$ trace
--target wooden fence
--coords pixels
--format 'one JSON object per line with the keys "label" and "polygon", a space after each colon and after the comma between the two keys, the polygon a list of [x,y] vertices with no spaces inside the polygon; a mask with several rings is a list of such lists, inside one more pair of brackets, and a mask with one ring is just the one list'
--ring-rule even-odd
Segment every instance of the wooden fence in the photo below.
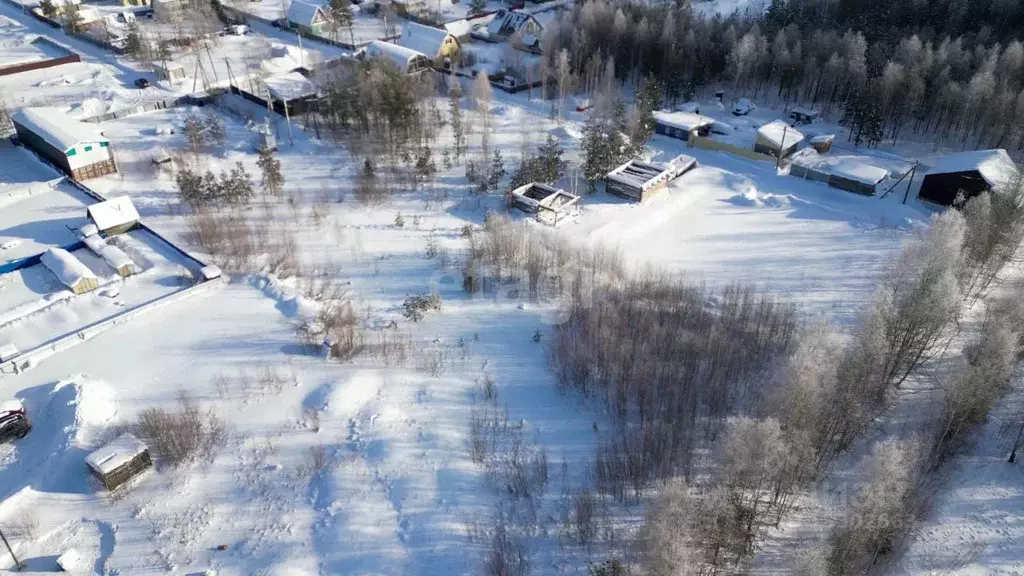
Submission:
{"label": "wooden fence", "polygon": [[688,147],[694,147],[702,149],[717,151],[723,151],[749,159],[757,161],[776,162],[776,157],[756,152],[751,149],[744,148],[713,139],[709,137],[704,137],[691,133],[688,140]]}

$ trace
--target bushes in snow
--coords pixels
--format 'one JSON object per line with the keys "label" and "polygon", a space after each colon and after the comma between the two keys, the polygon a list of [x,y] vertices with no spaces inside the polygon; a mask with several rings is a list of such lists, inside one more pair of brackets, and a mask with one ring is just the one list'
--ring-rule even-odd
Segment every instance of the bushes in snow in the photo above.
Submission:
{"label": "bushes in snow", "polygon": [[426,313],[430,311],[440,311],[441,307],[441,299],[439,295],[435,293],[425,294],[413,295],[406,298],[403,303],[403,316],[408,320],[415,322],[421,321]]}
{"label": "bushes in snow", "polygon": [[964,297],[972,301],[986,297],[997,284],[998,275],[1008,263],[1012,261],[1017,250],[1024,238],[1024,177],[1019,177],[1016,181],[1009,183],[996,194],[984,193],[968,201],[963,210],[967,228],[964,245],[964,266],[959,278]]}
{"label": "bushes in snow", "polygon": [[225,432],[222,422],[212,411],[203,409],[192,396],[182,393],[179,398],[177,409],[167,410],[157,407],[146,408],[140,412],[137,422],[131,426],[131,431],[146,443],[152,453],[160,462],[173,466],[179,466],[200,457],[209,456],[213,449],[224,440]]}
{"label": "bushes in snow", "polygon": [[889,439],[875,446],[866,463],[868,482],[859,490],[842,518],[829,535],[829,549],[827,557],[828,574],[836,576],[862,574],[882,555],[888,553],[913,524],[919,509],[917,494],[922,478],[924,453],[922,443],[914,439],[906,440]]}
{"label": "bushes in snow", "polygon": [[[964,349],[964,358],[960,366],[952,371],[941,380],[940,407],[934,423],[928,462],[936,469],[962,448],[974,428],[984,423],[990,410],[1009,387],[1010,379],[1020,351],[1020,315],[1002,305],[996,305],[989,309],[977,340]],[[1020,310],[1020,304],[1014,299],[1013,308]]]}
{"label": "bushes in snow", "polygon": [[569,318],[554,329],[549,350],[550,363],[562,388],[602,400],[617,420],[617,430],[599,445],[597,459],[597,482],[602,491],[624,498],[630,489],[635,496],[652,481],[679,474],[690,475],[693,454],[699,439],[715,433],[727,416],[750,404],[757,394],[754,383],[760,373],[787,351],[796,325],[794,308],[749,287],[731,285],[715,295],[701,285],[650,275],[602,290],[595,290],[589,302],[576,297],[567,312]]}

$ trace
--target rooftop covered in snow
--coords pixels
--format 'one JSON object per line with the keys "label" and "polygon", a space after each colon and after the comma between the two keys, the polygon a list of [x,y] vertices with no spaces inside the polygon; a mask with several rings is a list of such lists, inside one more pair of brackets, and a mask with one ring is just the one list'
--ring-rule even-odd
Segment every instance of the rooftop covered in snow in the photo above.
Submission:
{"label": "rooftop covered in snow", "polygon": [[83,280],[96,280],[95,274],[72,254],[61,248],[50,248],[41,255],[41,263],[55,275],[65,286],[73,287]]}
{"label": "rooftop covered in snow", "polygon": [[758,134],[773,145],[782,149],[786,149],[799,143],[804,139],[804,135],[799,131],[781,120],[776,120],[758,128]]}
{"label": "rooftop covered in snow", "polygon": [[928,171],[925,175],[959,173],[964,172],[977,171],[990,187],[996,187],[1012,181],[1018,174],[1017,166],[1006,151],[1002,149],[969,151],[951,154],[943,157],[938,160],[933,168]]}
{"label": "rooftop covered in snow", "polygon": [[430,57],[437,56],[440,52],[444,41],[451,35],[445,30],[431,27],[412,22],[406,22],[400,41],[402,46],[416,51]]}
{"label": "rooftop covered in snow", "polygon": [[714,123],[714,119],[698,114],[688,112],[666,111],[656,111],[652,113],[655,121],[664,125],[683,130],[687,132],[699,127],[708,126]]}
{"label": "rooftop covered in snow", "polygon": [[316,3],[304,2],[297,0],[293,0],[289,5],[287,12],[287,19],[294,23],[308,26],[316,20],[318,14],[323,18],[323,6]]}
{"label": "rooftop covered in snow", "polygon": [[87,465],[97,472],[104,475],[109,474],[127,463],[147,450],[146,445],[130,433],[123,433],[110,443],[91,453],[86,459]]}
{"label": "rooftop covered in snow", "polygon": [[88,217],[96,224],[100,231],[104,231],[138,221],[140,217],[130,198],[126,196],[120,196],[105,201],[90,205],[87,210]]}
{"label": "rooftop covered in snow", "polygon": [[66,151],[83,142],[107,142],[109,141],[88,125],[72,118],[56,108],[46,107],[33,107],[20,109],[11,115],[11,119],[17,124],[37,135],[53,147],[62,151]]}
{"label": "rooftop covered in snow", "polygon": [[295,71],[284,74],[270,76],[264,79],[264,82],[268,91],[274,99],[282,101],[289,101],[312,97],[316,96],[317,91],[315,85],[308,79],[300,73]]}

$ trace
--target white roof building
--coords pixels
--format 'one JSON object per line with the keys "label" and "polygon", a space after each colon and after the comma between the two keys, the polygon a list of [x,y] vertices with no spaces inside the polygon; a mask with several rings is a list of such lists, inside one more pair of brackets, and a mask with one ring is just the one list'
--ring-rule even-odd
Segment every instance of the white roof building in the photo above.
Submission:
{"label": "white roof building", "polygon": [[104,232],[125,226],[136,224],[140,217],[129,196],[121,196],[91,205],[87,208],[87,215],[100,231]]}
{"label": "white roof building", "polygon": [[27,146],[72,176],[80,180],[96,177],[116,172],[116,166],[109,145],[109,140],[101,135],[90,125],[71,118],[58,109],[44,108],[24,108],[11,115],[19,139]]}
{"label": "white roof building", "polygon": [[109,141],[87,125],[68,116],[56,108],[44,107],[22,108],[10,116],[13,121],[29,129],[53,147],[65,152],[81,143],[106,142]]}

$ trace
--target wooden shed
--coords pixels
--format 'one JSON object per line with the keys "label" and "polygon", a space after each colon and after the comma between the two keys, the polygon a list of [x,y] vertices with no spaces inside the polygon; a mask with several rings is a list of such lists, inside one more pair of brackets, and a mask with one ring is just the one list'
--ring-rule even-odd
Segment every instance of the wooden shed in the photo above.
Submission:
{"label": "wooden shed", "polygon": [[123,433],[110,443],[95,451],[86,458],[86,463],[90,471],[107,490],[114,490],[153,466],[149,451],[145,444],[129,433]]}
{"label": "wooden shed", "polygon": [[121,196],[91,205],[87,208],[87,217],[98,229],[101,233],[110,235],[124,233],[133,228],[138,222],[140,217],[130,198],[126,196]]}
{"label": "wooden shed", "polygon": [[779,119],[758,128],[753,151],[779,158],[785,158],[794,153],[805,137],[802,133]]}
{"label": "wooden shed", "polygon": [[88,248],[107,263],[112,268],[116,270],[120,277],[124,278],[138,273],[139,269],[127,254],[119,248],[108,243],[98,234],[85,236],[83,240]]}
{"label": "wooden shed", "polygon": [[89,268],[66,250],[59,248],[50,248],[40,256],[41,263],[48,269],[69,289],[75,294],[83,294],[98,288],[99,280]]}

